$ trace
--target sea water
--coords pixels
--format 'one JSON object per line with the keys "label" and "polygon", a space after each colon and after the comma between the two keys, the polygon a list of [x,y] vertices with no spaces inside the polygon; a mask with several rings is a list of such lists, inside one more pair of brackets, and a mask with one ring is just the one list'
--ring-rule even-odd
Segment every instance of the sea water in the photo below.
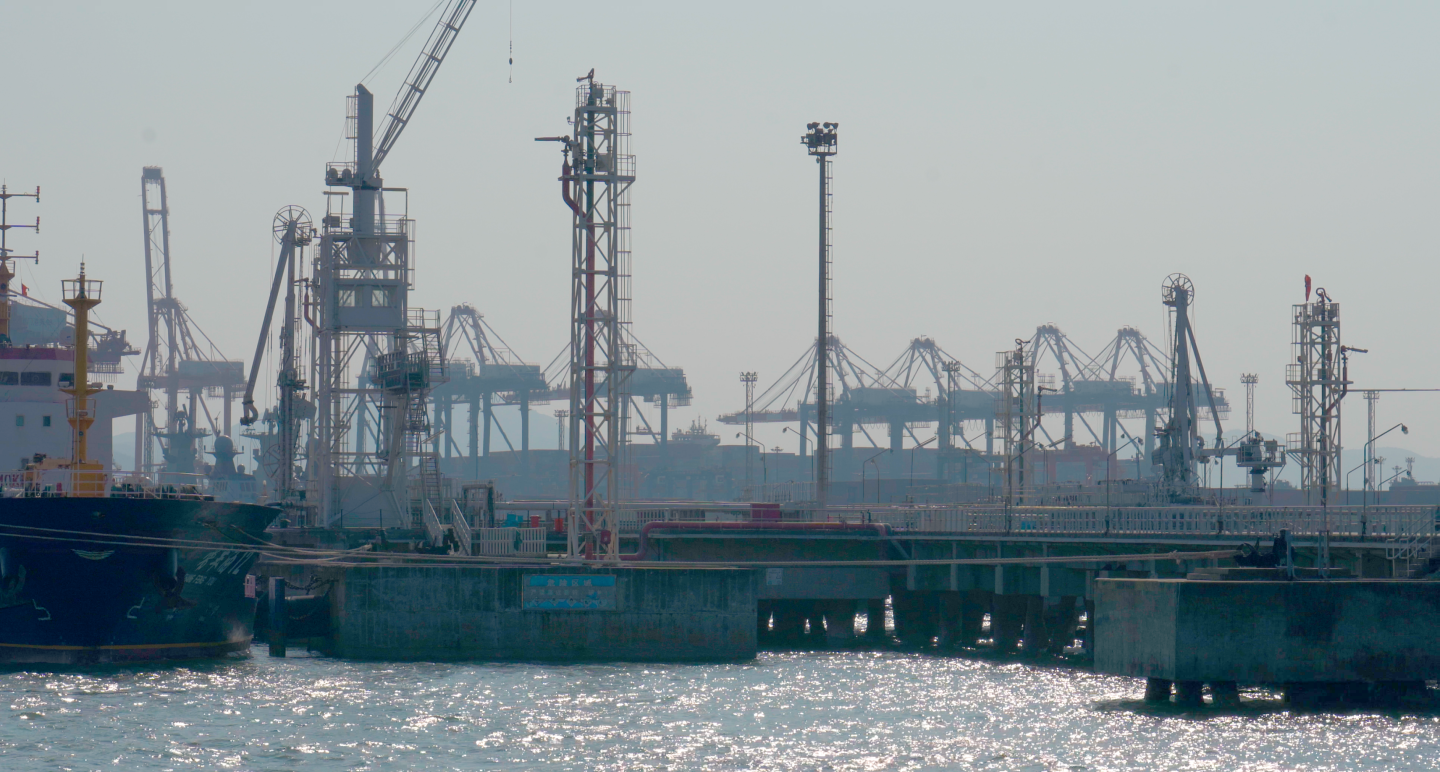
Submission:
{"label": "sea water", "polygon": [[1440,768],[1440,710],[1293,712],[1271,691],[1244,690],[1245,706],[1231,711],[1145,706],[1140,680],[1099,675],[1061,662],[1037,664],[1017,659],[880,650],[835,652],[763,651],[754,661],[716,664],[465,664],[352,662],[319,657],[270,658],[260,646],[249,657],[201,664],[77,670],[15,669],[0,672],[0,770],[517,770],[1419,770]]}

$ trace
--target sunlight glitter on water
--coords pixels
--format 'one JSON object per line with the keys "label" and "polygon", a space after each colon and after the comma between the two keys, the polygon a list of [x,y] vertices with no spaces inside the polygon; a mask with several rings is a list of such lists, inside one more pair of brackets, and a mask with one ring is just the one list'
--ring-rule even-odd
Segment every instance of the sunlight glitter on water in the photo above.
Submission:
{"label": "sunlight glitter on water", "polygon": [[484,769],[1057,770],[1245,769],[1376,770],[1435,769],[1440,753],[1440,713],[1367,712],[1296,714],[1284,709],[1273,694],[1249,691],[1247,707],[1226,714],[1150,708],[1140,703],[1141,682],[1055,665],[886,651],[766,652],[753,662],[705,665],[376,664],[313,658],[270,659],[258,647],[251,659],[173,668],[66,672],[9,671],[0,674],[9,714],[0,726],[0,768],[19,771],[63,769],[408,770]]}

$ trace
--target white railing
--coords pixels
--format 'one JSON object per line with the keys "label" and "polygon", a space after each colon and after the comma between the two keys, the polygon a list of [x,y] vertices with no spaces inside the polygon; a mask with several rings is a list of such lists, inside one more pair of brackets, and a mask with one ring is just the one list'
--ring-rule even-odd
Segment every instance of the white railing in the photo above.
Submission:
{"label": "white railing", "polygon": [[528,556],[543,557],[546,553],[546,528],[523,528],[507,527],[505,528],[474,528],[474,554],[486,556]]}
{"label": "white railing", "polygon": [[[1413,559],[1429,550],[1432,538],[1440,537],[1440,506],[1392,506],[1276,507],[1247,505],[1159,506],[1080,506],[918,505],[847,505],[832,505],[823,512],[803,506],[782,506],[779,522],[798,523],[822,522],[885,524],[898,533],[1115,538],[1153,537],[1247,539],[1272,537],[1282,529],[1301,537],[1316,537],[1326,532],[1336,539],[1369,541],[1388,544],[1390,552]],[[636,502],[618,510],[620,535],[633,538],[649,522],[696,522],[749,521],[750,505],[741,502]],[[534,502],[525,506],[535,509],[564,507]]]}
{"label": "white railing", "polygon": [[[1402,566],[1401,571],[1404,575],[1409,575],[1416,565],[1427,563],[1432,554],[1432,549],[1437,531],[1440,527],[1440,511],[1429,513],[1414,513],[1406,511],[1397,514],[1393,521],[1393,536],[1387,539],[1386,557]],[[1423,508],[1405,508],[1406,510]]]}
{"label": "white railing", "polygon": [[827,511],[822,519],[816,511],[796,512],[800,520],[838,522],[843,521],[884,523],[899,532],[920,532],[1025,535],[1083,535],[1116,537],[1165,535],[1192,537],[1220,536],[1269,537],[1283,529],[1297,536],[1317,536],[1328,531],[1332,536],[1384,540],[1406,545],[1433,537],[1440,523],[1440,509],[1432,506],[1332,507],[1214,507],[1210,506],[1136,507],[987,507],[876,507],[863,511],[863,519],[855,519],[856,511],[850,508]]}
{"label": "white railing", "polygon": [[422,500],[423,523],[428,536],[432,545],[438,546],[444,544],[444,530],[440,523],[432,505],[428,498]]}
{"label": "white railing", "polygon": [[466,517],[456,502],[452,498],[451,503],[451,522],[452,528],[459,542],[462,554],[467,555],[472,555],[473,530],[470,526]]}

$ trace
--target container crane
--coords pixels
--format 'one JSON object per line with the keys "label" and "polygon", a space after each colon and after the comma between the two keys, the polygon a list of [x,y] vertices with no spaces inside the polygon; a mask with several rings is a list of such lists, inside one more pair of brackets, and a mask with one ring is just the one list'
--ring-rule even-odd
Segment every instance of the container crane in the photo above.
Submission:
{"label": "container crane", "polygon": [[[148,409],[138,415],[136,465],[143,471],[153,470],[153,440],[161,441],[163,457],[162,472],[189,475],[201,472],[198,442],[209,434],[228,434],[231,427],[231,403],[236,392],[245,386],[241,363],[227,360],[189,315],[187,307],[175,296],[168,224],[168,200],[162,168],[151,166],[142,169],[142,208],[145,242],[145,265],[147,280],[148,341],[143,355],[137,389],[163,392],[165,396],[165,426],[157,427]],[[223,422],[217,426],[201,394],[223,397]],[[204,411],[211,430],[202,429],[198,415]],[[188,392],[188,407],[181,407],[181,392]],[[109,349],[118,343],[111,340]]]}

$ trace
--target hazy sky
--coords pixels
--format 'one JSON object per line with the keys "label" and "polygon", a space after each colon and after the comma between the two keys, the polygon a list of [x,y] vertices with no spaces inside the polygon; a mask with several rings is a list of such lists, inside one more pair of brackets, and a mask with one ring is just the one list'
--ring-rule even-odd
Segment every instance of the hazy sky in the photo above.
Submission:
{"label": "hazy sky", "polygon": [[[387,184],[411,188],[410,213],[418,220],[418,283],[411,305],[438,308],[472,302],[524,358],[545,365],[567,340],[569,217],[557,189],[558,150],[531,138],[565,132],[576,78],[594,66],[598,79],[631,91],[638,178],[633,190],[634,331],[657,355],[690,374],[695,406],[677,411],[671,426],[743,407],[739,370],[758,370],[763,389],[801,354],[814,337],[815,169],[797,139],[811,119],[841,123],[835,170],[835,330],[872,363],[887,365],[914,337],[927,334],[975,369],[989,372],[995,351],[1050,321],[1094,355],[1126,324],[1162,340],[1161,281],[1184,271],[1196,284],[1197,333],[1210,377],[1241,407],[1240,373],[1259,373],[1258,428],[1275,435],[1297,430],[1284,381],[1291,304],[1302,301],[1305,273],[1342,303],[1346,342],[1371,351],[1352,360],[1357,387],[1440,387],[1434,312],[1440,75],[1440,7],[1432,3],[834,3],[817,12],[802,3],[513,3],[514,83],[508,83],[509,4],[478,4],[416,117],[383,168]],[[100,317],[144,343],[140,167],[162,165],[168,182],[177,293],[230,358],[249,359],[268,290],[272,215],[287,203],[323,212],[323,170],[342,138],[345,96],[434,3],[350,2],[320,3],[0,3],[4,88],[0,98],[0,175],[13,188],[44,187],[43,204],[14,209],[44,217],[40,236],[16,235],[12,247],[39,246],[44,262],[21,271],[32,292],[53,300],[83,254],[107,291]],[[1387,395],[1380,405],[1381,425],[1410,423],[1409,448],[1440,456],[1440,395]],[[424,38],[428,24],[367,84],[387,106]],[[1347,402],[1347,447],[1363,443],[1364,402]]]}

